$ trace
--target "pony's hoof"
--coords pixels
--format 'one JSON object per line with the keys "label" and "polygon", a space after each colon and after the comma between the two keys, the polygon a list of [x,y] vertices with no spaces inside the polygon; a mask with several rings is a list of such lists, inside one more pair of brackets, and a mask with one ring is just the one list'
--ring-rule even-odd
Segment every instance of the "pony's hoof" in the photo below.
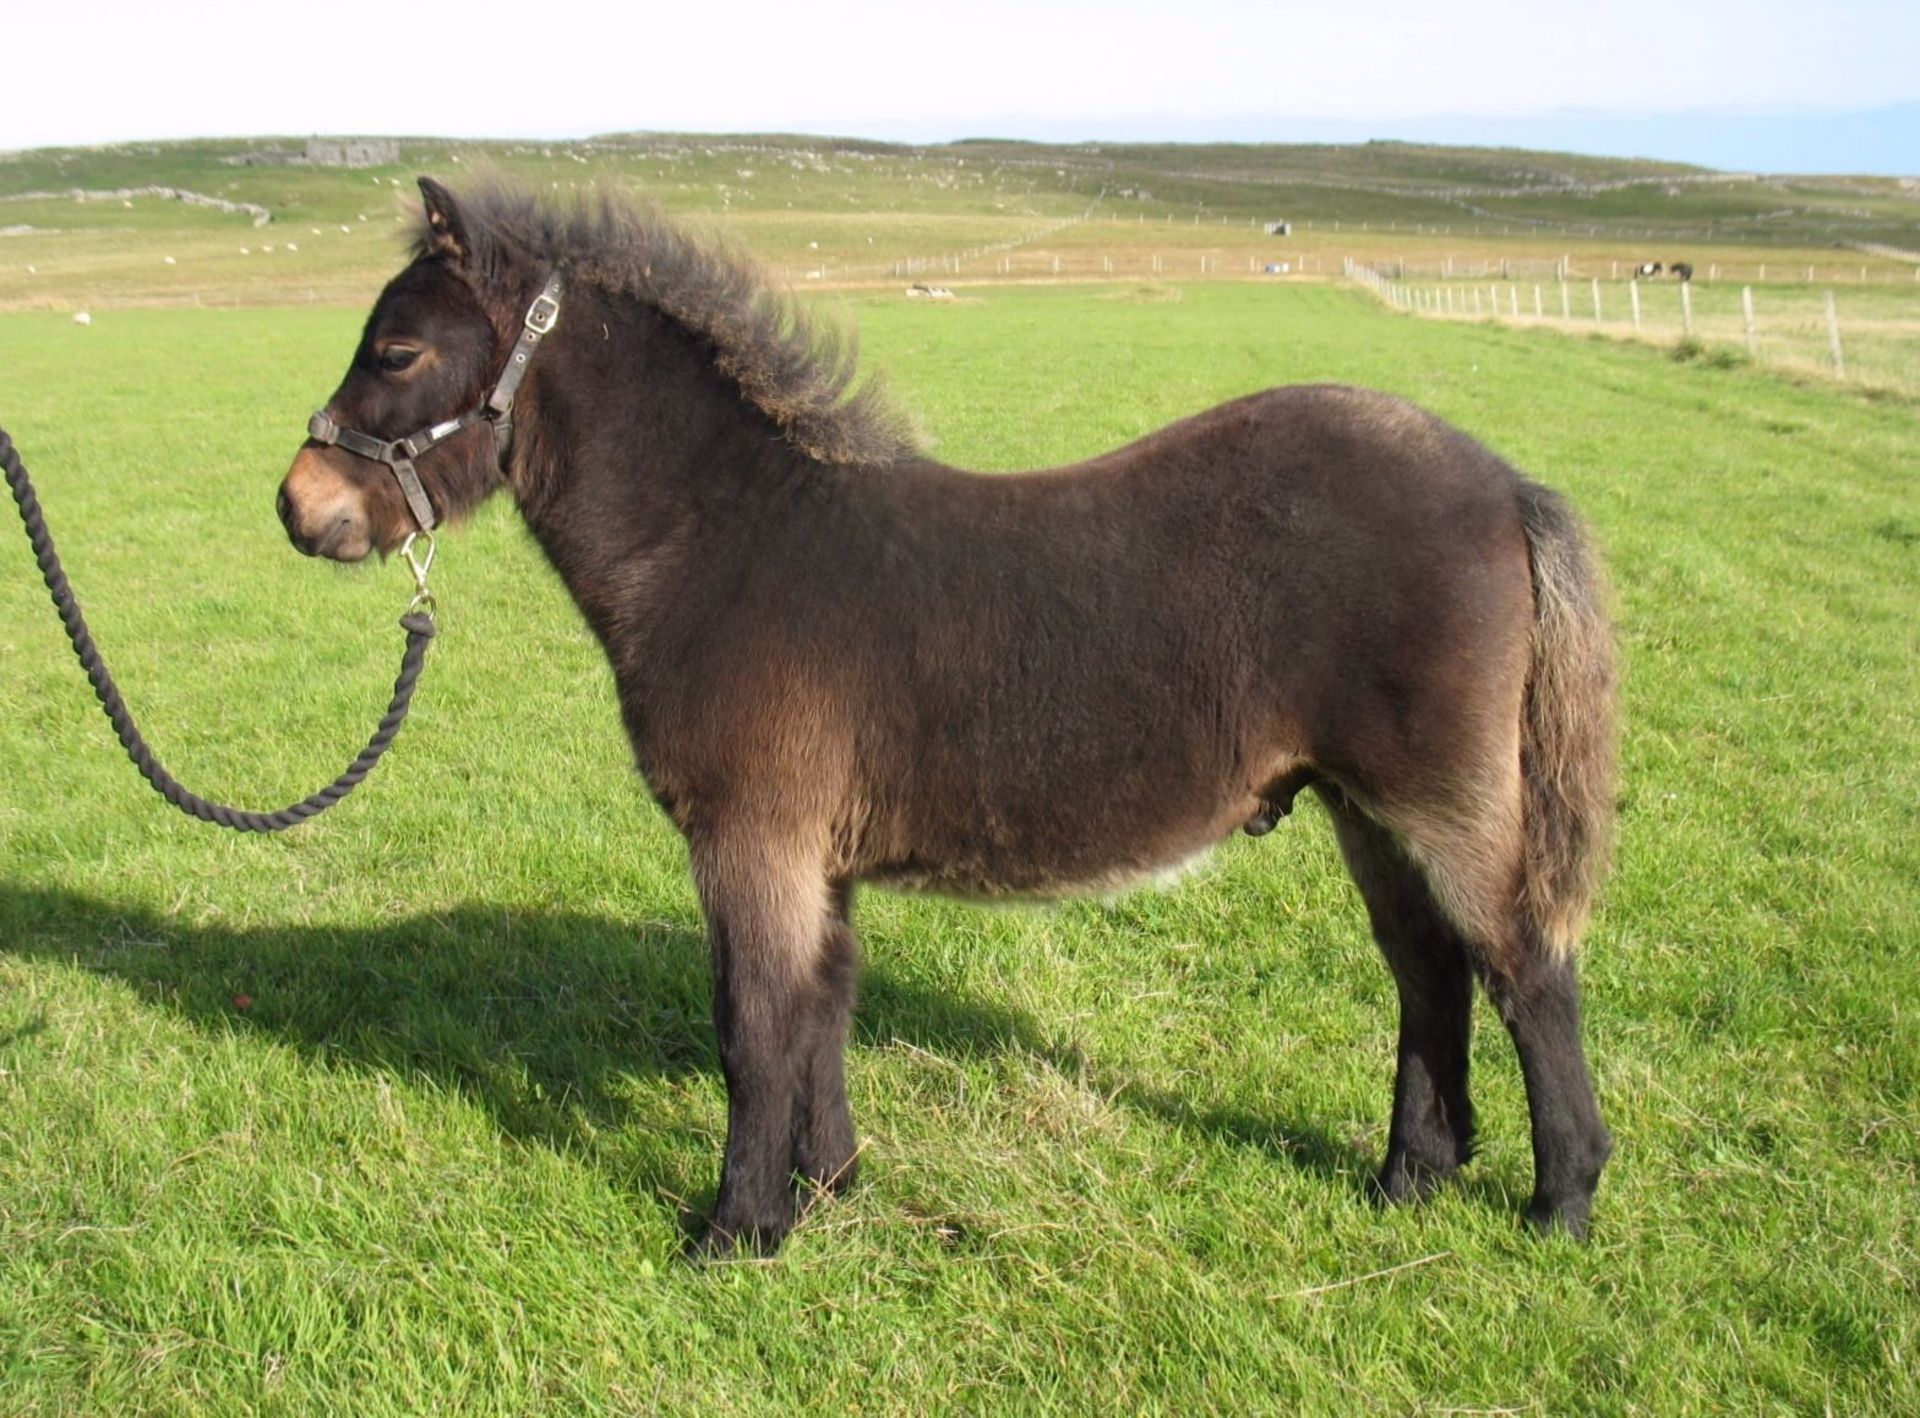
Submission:
{"label": "pony's hoof", "polygon": [[1583,1198],[1574,1201],[1552,1202],[1536,1198],[1530,1204],[1524,1216],[1524,1226],[1532,1234],[1543,1237],[1561,1236],[1577,1241],[1583,1241],[1587,1238],[1589,1226],[1590,1200]]}
{"label": "pony's hoof", "polygon": [[791,1227],[791,1223],[777,1227],[748,1225],[730,1228],[712,1220],[687,1247],[687,1258],[696,1265],[772,1258],[777,1253]]}
{"label": "pony's hoof", "polygon": [[1386,1164],[1371,1179],[1369,1193],[1376,1204],[1389,1208],[1420,1203],[1431,1197],[1448,1175],[1409,1160]]}
{"label": "pony's hoof", "polygon": [[845,1153],[843,1161],[833,1165],[814,1163],[803,1164],[797,1171],[796,1178],[800,1205],[803,1210],[820,1200],[839,1196],[849,1191],[857,1184],[859,1175],[859,1155],[857,1150],[850,1150]]}

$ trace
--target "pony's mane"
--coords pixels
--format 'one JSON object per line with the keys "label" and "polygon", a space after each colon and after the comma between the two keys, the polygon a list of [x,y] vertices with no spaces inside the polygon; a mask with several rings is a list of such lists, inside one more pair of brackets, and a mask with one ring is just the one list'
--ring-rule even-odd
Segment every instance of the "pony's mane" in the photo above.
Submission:
{"label": "pony's mane", "polygon": [[[856,384],[856,338],[836,325],[822,322],[776,287],[751,256],[717,237],[697,239],[654,205],[602,187],[567,199],[537,198],[524,187],[496,180],[458,198],[474,265],[482,272],[512,266],[517,255],[563,265],[569,279],[643,299],[709,345],[716,369],[738,385],[744,397],[774,420],[791,443],[816,460],[842,465],[879,465],[896,462],[914,452],[907,424],[872,378]],[[425,252],[429,234],[423,217],[414,235],[414,255]]]}

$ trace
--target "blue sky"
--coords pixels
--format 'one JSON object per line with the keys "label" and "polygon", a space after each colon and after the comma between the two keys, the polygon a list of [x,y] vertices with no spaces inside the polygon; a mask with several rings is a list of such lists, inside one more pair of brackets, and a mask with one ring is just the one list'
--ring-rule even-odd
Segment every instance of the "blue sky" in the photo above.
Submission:
{"label": "blue sky", "polygon": [[1744,169],[1920,172],[1920,0],[1610,0],[1599,6],[1512,0],[1493,6],[1378,0],[1185,0],[988,0],[980,5],[906,0],[736,0],[706,5],[529,0],[506,6],[368,4],[218,6],[107,3],[27,6],[5,0],[9,75],[0,109],[0,149],[158,137],[270,133],[379,132],[557,137],[625,129],[831,132],[924,142],[982,134],[1037,138],[1328,141],[1378,137],[1491,142],[1679,158]]}

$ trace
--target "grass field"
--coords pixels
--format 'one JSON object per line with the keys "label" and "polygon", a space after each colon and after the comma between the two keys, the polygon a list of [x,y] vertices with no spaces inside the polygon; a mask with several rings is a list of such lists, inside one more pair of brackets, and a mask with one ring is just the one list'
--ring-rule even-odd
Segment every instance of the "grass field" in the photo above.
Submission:
{"label": "grass field", "polygon": [[[1334,287],[1132,284],[980,289],[951,306],[847,296],[868,353],[949,460],[996,470],[1086,455],[1219,399],[1274,383],[1336,378],[1397,390],[1452,418],[1580,502],[1612,560],[1628,667],[1622,860],[1586,955],[1590,1052],[1618,1147],[1588,1246],[1528,1240],[1515,1224],[1531,1178],[1521,1086],[1504,1030],[1482,1028],[1474,1057],[1486,1146],[1461,1183],[1424,1210],[1380,1215],[1363,1196],[1385,1138],[1394,996],[1315,806],[1264,841],[1234,840],[1179,890],[1038,911],[865,895],[858,915],[869,962],[850,1070],[866,1182],[805,1221],[778,1262],[692,1270],[677,1255],[712,1189],[723,1117],[698,916],[677,840],[631,776],[598,652],[504,505],[446,544],[436,576],[444,633],[401,745],[351,802],[283,839],[232,838],[168,813],[119,757],[60,636],[19,537],[0,570],[0,1412],[843,1411],[1912,1412],[1920,1403],[1920,998],[1920,732],[1920,519],[1912,410],[1610,342],[1404,318]],[[272,492],[309,410],[338,378],[358,311],[116,311],[82,331],[54,314],[0,315],[0,418],[20,440],[101,643],[163,758],[199,791],[277,806],[337,772],[382,706],[398,652],[399,568],[344,570],[299,559],[272,518]]]}

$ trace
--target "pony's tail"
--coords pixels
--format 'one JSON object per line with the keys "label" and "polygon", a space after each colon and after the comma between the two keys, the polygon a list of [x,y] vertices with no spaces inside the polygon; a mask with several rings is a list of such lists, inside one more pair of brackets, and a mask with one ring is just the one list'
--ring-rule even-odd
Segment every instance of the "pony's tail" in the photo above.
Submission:
{"label": "pony's tail", "polygon": [[1542,948],[1556,959],[1572,958],[1611,856],[1615,808],[1617,721],[1615,650],[1606,609],[1607,587],[1580,520],[1554,491],[1522,480],[1518,502],[1529,547],[1534,595],[1528,678],[1523,711],[1521,761],[1524,783],[1525,866],[1520,905]]}

